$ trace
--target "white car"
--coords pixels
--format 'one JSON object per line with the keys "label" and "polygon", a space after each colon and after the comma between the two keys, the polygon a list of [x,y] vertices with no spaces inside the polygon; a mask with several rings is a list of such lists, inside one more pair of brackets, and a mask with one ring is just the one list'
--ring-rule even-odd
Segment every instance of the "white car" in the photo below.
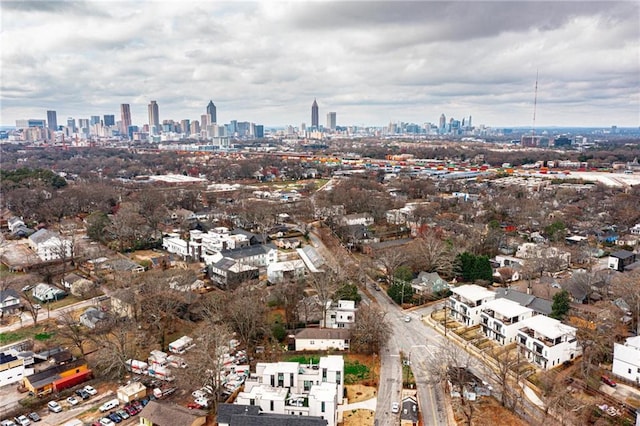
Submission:
{"label": "white car", "polygon": [[93,396],[97,394],[97,392],[92,386],[88,385],[84,387],[84,391]]}
{"label": "white car", "polygon": [[392,413],[398,413],[400,408],[398,402],[393,402],[391,408]]}
{"label": "white car", "polygon": [[200,389],[193,392],[192,393],[193,398],[197,399],[206,397],[207,395],[208,394],[204,391]]}
{"label": "white car", "polygon": [[115,423],[107,417],[106,417],[99,419],[99,423],[104,426],[115,426]]}
{"label": "white car", "polygon": [[411,317],[409,316],[405,316],[404,319],[405,322],[409,322],[411,321]]}
{"label": "white car", "polygon": [[66,399],[66,401],[72,406],[74,406],[78,404],[79,402],[75,397],[71,396]]}
{"label": "white car", "polygon": [[19,416],[14,418],[14,420],[17,424],[19,426],[28,426],[32,423],[31,422],[25,415],[21,415]]}
{"label": "white car", "polygon": [[203,407],[208,407],[208,405],[209,403],[207,398],[197,398],[195,401],[195,403]]}
{"label": "white car", "polygon": [[61,412],[62,411],[62,407],[58,402],[54,401],[49,401],[47,404],[48,409],[52,412],[57,413]]}

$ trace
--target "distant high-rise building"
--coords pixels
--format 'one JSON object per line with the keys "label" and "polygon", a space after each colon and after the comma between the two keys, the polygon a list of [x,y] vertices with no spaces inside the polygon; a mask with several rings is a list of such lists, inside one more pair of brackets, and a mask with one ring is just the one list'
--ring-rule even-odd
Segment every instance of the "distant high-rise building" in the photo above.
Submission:
{"label": "distant high-rise building", "polygon": [[153,132],[155,127],[155,132],[158,132],[160,130],[159,111],[158,105],[156,101],[152,100],[148,106],[149,126],[151,132]]}
{"label": "distant high-rise building", "polygon": [[254,137],[257,138],[263,138],[264,136],[264,126],[262,125],[255,125],[255,133]]}
{"label": "distant high-rise building", "polygon": [[122,134],[123,134],[130,135],[129,128],[132,124],[131,119],[130,105],[128,104],[121,104],[120,107],[121,116],[122,130],[123,130]]}
{"label": "distant high-rise building", "polygon": [[113,115],[105,115],[103,116],[104,126],[115,126],[115,116]]}
{"label": "distant high-rise building", "polygon": [[67,120],[67,126],[70,130],[71,132],[75,132],[76,128],[76,121],[74,118],[70,117]]}
{"label": "distant high-rise building", "polygon": [[206,112],[209,120],[209,124],[213,124],[217,123],[217,112],[216,107],[212,101],[211,99],[206,108]]}
{"label": "distant high-rise building", "polygon": [[208,114],[202,114],[200,118],[200,124],[201,128],[206,128],[209,124],[213,124],[211,123],[209,123],[209,118]]}
{"label": "distant high-rise building", "polygon": [[199,120],[196,120],[190,123],[190,128],[191,126],[190,132],[192,135],[196,135],[200,133],[200,123],[197,121]]}
{"label": "distant high-rise building", "polygon": [[315,98],[311,108],[311,123],[312,127],[319,127],[319,108],[317,103]]}
{"label": "distant high-rise building", "polygon": [[327,115],[327,127],[332,130],[335,130],[336,128],[336,112],[329,112]]}
{"label": "distant high-rise building", "polygon": [[446,128],[446,118],[445,114],[443,114],[440,116],[439,123],[439,129],[441,133],[444,133]]}
{"label": "distant high-rise building", "polygon": [[91,116],[90,121],[90,125],[92,126],[100,123],[100,116]]}
{"label": "distant high-rise building", "polygon": [[190,120],[188,119],[182,119],[180,125],[181,133],[188,135],[190,134]]}
{"label": "distant high-rise building", "polygon": [[52,110],[48,110],[47,113],[47,119],[48,129],[53,131],[57,130],[58,125],[57,124],[57,115],[56,111]]}

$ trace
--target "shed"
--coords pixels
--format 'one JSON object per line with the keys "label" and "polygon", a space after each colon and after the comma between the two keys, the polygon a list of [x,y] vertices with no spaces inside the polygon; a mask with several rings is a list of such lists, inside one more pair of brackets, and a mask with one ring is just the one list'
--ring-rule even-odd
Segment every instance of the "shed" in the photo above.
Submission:
{"label": "shed", "polygon": [[141,399],[145,397],[147,392],[147,388],[141,383],[136,381],[134,381],[124,386],[121,386],[117,391],[117,398],[122,402],[126,404],[131,401],[137,399]]}

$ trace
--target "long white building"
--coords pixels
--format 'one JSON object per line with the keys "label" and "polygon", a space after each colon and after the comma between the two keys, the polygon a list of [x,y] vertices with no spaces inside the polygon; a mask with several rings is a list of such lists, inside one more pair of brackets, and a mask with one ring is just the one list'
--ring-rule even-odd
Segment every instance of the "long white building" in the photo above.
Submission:
{"label": "long white building", "polygon": [[503,345],[514,342],[517,332],[522,326],[523,321],[535,315],[534,311],[508,299],[501,298],[490,301],[483,305],[483,309],[481,313],[481,327],[484,334],[488,337]]}
{"label": "long white building", "polygon": [[468,327],[476,325],[480,322],[480,314],[485,303],[495,299],[495,292],[487,290],[486,288],[473,284],[470,285],[464,285],[456,287],[451,290],[453,294],[450,297],[448,302],[449,312],[452,317],[463,324]]}
{"label": "long white building", "polygon": [[576,328],[566,325],[555,319],[542,315],[537,315],[520,322],[521,329],[517,332],[517,341],[520,353],[526,357],[529,361],[537,365],[541,368],[547,370],[562,364],[563,362],[572,360],[582,352],[577,344],[576,333]]}
{"label": "long white building", "polygon": [[615,375],[640,384],[640,336],[636,336],[627,338],[624,344],[614,343],[614,350],[612,371]]}

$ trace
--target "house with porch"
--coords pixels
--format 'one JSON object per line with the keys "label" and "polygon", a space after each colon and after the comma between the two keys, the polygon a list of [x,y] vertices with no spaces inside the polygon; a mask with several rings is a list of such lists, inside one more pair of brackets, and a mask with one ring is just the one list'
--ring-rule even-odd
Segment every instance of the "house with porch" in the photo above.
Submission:
{"label": "house with porch", "polygon": [[473,284],[456,287],[451,290],[453,294],[449,298],[448,302],[449,314],[457,321],[463,323],[466,327],[470,327],[480,323],[480,314],[482,311],[483,305],[490,301],[495,299],[495,293],[481,286]]}
{"label": "house with porch", "polygon": [[582,352],[577,343],[576,334],[576,328],[566,325],[555,319],[542,315],[535,315],[520,322],[520,328],[516,337],[519,351],[526,359],[544,370],[549,370],[562,364],[563,362],[572,360]]}
{"label": "house with porch", "polygon": [[483,305],[481,316],[481,328],[483,333],[491,339],[502,345],[506,345],[514,342],[522,321],[535,315],[534,311],[513,301],[503,298],[499,298],[488,302]]}

